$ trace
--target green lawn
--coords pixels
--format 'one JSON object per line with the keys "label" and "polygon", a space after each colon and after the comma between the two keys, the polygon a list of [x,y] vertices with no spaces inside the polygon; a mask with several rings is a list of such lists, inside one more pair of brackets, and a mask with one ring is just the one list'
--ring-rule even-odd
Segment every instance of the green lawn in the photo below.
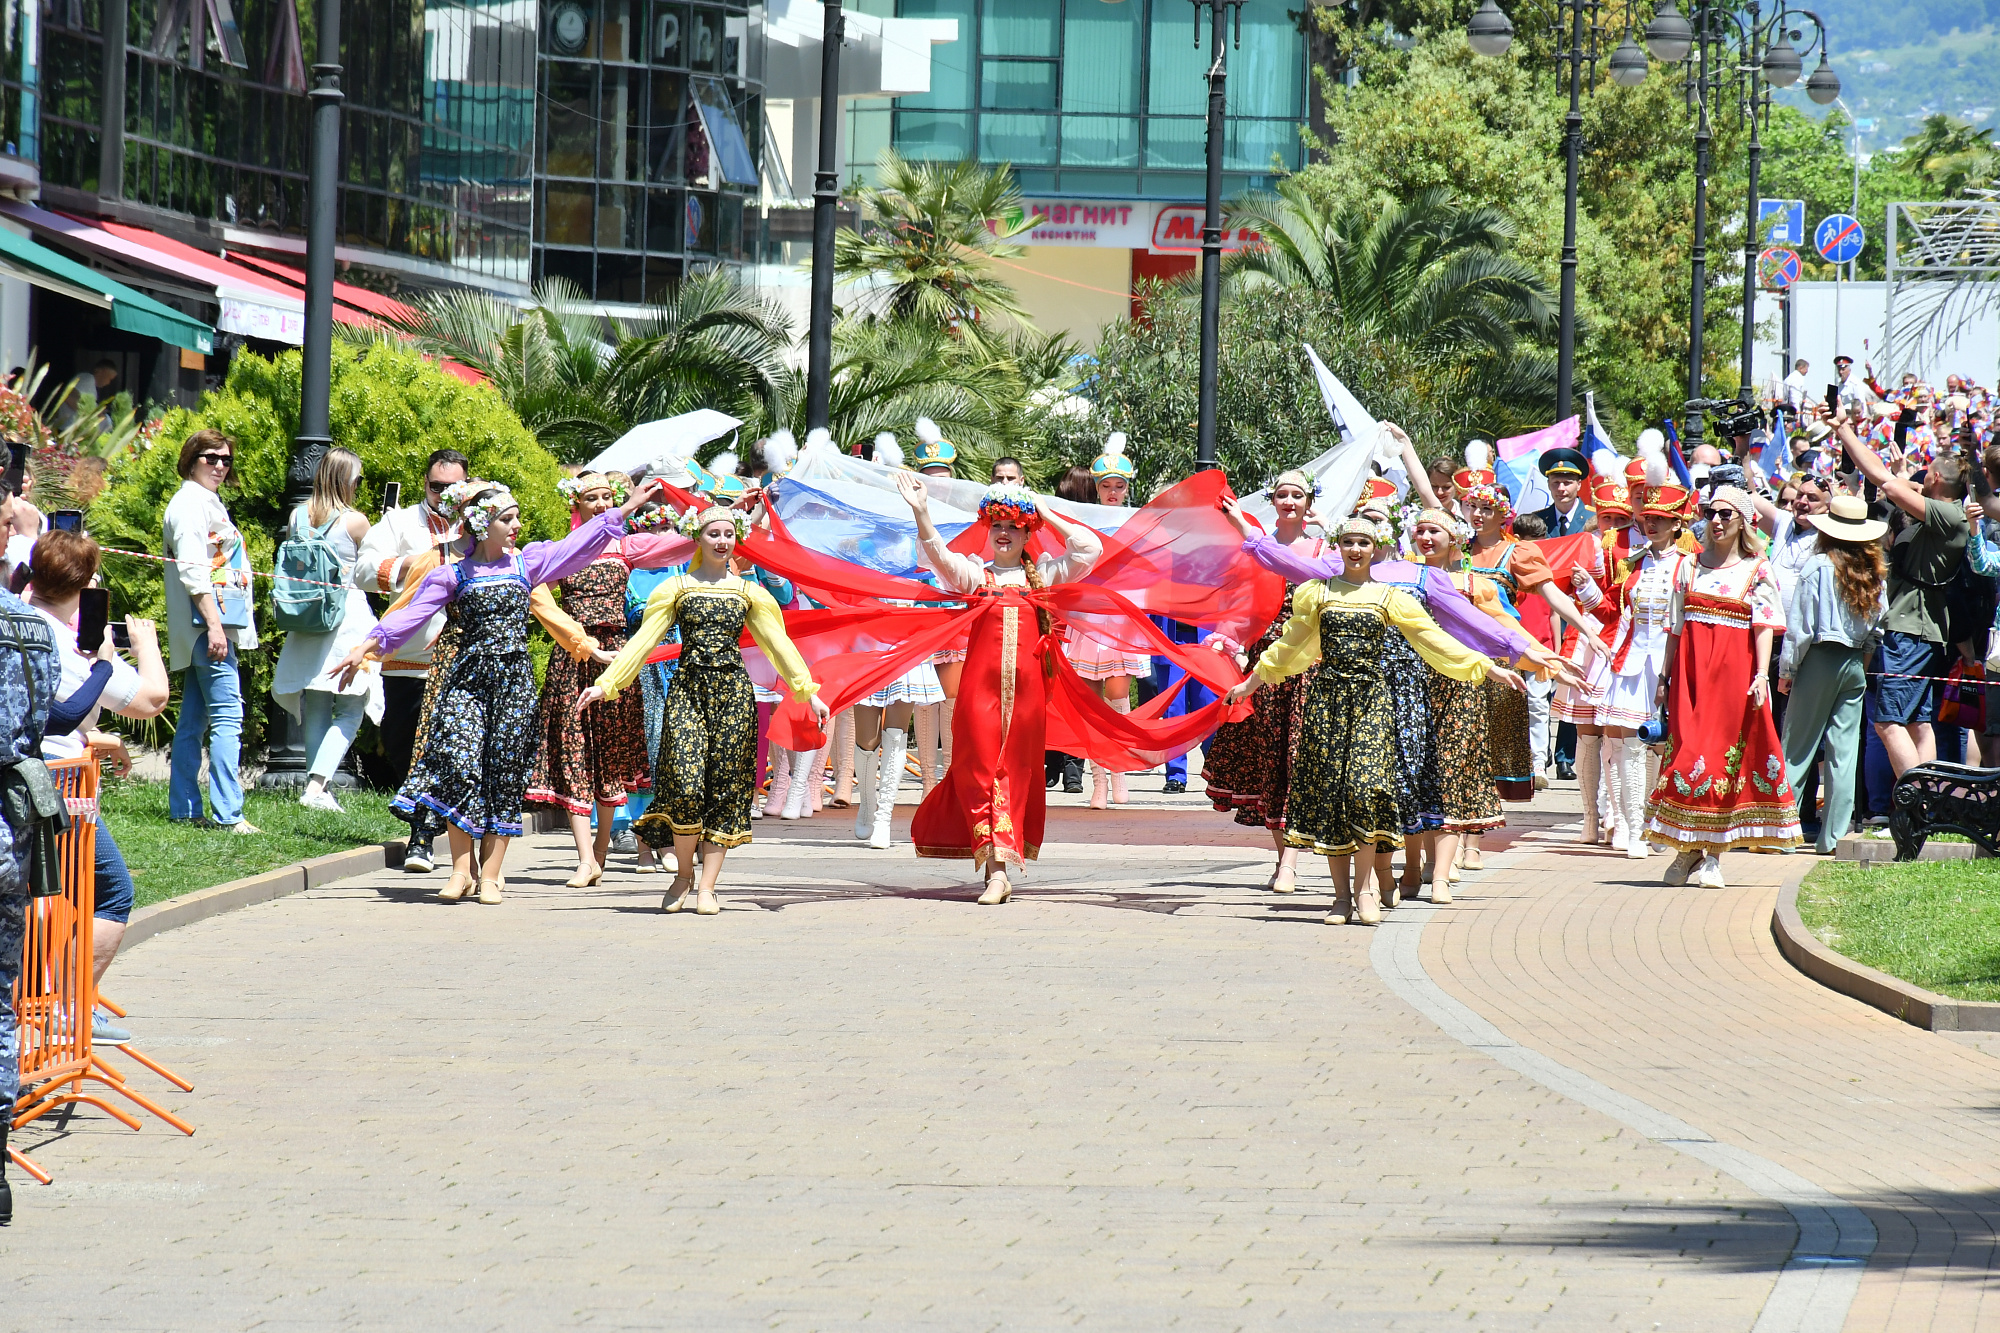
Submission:
{"label": "green lawn", "polygon": [[352,791],[337,794],[346,814],[310,810],[298,805],[295,794],[255,791],[246,792],[246,818],[263,831],[255,835],[239,835],[167,822],[167,783],[107,780],[101,795],[101,811],[133,874],[139,907],[305,860],[406,836],[408,826],[388,813],[390,793]]}
{"label": "green lawn", "polygon": [[2000,1001],[2000,858],[1965,861],[1894,863],[1826,862],[1811,872],[1799,889],[1798,906],[1804,923],[1822,943],[1861,963],[1943,995],[1966,1000]]}

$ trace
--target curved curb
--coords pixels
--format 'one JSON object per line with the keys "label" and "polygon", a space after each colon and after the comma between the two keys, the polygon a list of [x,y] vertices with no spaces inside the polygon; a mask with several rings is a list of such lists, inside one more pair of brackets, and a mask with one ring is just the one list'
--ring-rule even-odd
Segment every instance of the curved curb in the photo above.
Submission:
{"label": "curved curb", "polygon": [[1939,995],[1855,961],[1827,947],[1805,927],[1797,908],[1798,891],[1810,867],[1786,878],[1780,890],[1772,921],[1772,932],[1782,955],[1799,971],[1820,984],[1858,1000],[1914,1026],[1933,1031],[2000,1032],[2000,1003],[1967,1001]]}
{"label": "curved curb", "polygon": [[287,896],[342,879],[401,864],[406,841],[396,840],[312,859],[147,906],[131,914],[120,949],[129,948],[165,932],[233,910]]}
{"label": "curved curb", "polygon": [[1798,1239],[1759,1315],[1752,1333],[1840,1333],[1859,1287],[1863,1270],[1877,1243],[1876,1230],[1861,1210],[1786,1168],[1739,1147],[1718,1141],[1701,1129],[1613,1088],[1509,1037],[1430,978],[1419,955],[1422,932],[1438,909],[1421,902],[1404,904],[1385,917],[1371,945],[1370,962],[1389,988],[1456,1040],[1545,1087],[1623,1123],[1648,1138],[1695,1157],[1787,1209],[1798,1227]]}

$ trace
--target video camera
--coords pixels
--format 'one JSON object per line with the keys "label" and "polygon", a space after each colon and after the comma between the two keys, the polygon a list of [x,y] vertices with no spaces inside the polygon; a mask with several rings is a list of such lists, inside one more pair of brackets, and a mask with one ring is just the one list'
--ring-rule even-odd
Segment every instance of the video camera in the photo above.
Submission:
{"label": "video camera", "polygon": [[1746,436],[1765,425],[1764,415],[1761,409],[1745,399],[1740,397],[1725,400],[1715,399],[1697,399],[1685,401],[1685,410],[1702,412],[1714,427],[1717,434],[1726,437]]}

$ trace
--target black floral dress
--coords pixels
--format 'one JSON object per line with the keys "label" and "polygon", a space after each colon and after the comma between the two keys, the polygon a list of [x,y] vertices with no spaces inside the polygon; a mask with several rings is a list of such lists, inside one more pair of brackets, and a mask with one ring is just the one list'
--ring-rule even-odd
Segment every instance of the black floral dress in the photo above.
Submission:
{"label": "black floral dress", "polygon": [[725,591],[688,593],[681,598],[674,621],[683,648],[665,693],[656,788],[651,808],[632,827],[652,847],[670,846],[675,834],[693,836],[726,849],[751,842],[750,805],[754,792],[756,709],[754,688],[743,663],[741,641],[748,609],[743,597]]}
{"label": "black floral dress", "polygon": [[[1404,835],[1412,836],[1435,831],[1444,826],[1438,769],[1433,745],[1430,711],[1430,680],[1435,674],[1400,632],[1386,634],[1383,646],[1383,672],[1390,691],[1394,718],[1398,801]],[[1429,605],[1424,589],[1422,566],[1418,566],[1418,578],[1411,583],[1383,579],[1386,585],[1402,589],[1428,611]]]}
{"label": "black floral dress", "polygon": [[535,683],[526,630],[531,586],[523,560],[517,554],[507,569],[474,574],[466,564],[457,565],[459,583],[451,606],[458,630],[458,647],[443,668],[432,662],[436,689],[418,761],[392,803],[392,811],[417,826],[430,811],[476,839],[488,834],[512,838],[522,832],[522,810],[534,748]]}
{"label": "black floral dress", "polygon": [[[1204,750],[1203,782],[1214,810],[1233,813],[1235,823],[1281,831],[1287,826],[1287,804],[1307,691],[1319,668],[1315,667],[1267,687],[1253,697],[1253,714],[1242,721],[1222,724]],[[1281,613],[1250,648],[1246,657],[1251,668],[1282,634],[1291,614],[1294,585],[1288,585]]]}
{"label": "black floral dress", "polygon": [[[459,647],[459,622],[456,602],[445,607],[446,622],[433,644],[429,671],[412,749],[412,754],[421,755],[425,750],[441,683]],[[392,807],[392,811],[411,826],[410,844],[414,847],[430,847],[445,831],[447,822],[442,815],[427,805],[418,804],[407,810]]]}
{"label": "black floral dress", "polygon": [[[534,724],[540,747],[527,792],[527,802],[588,815],[594,804],[621,805],[630,791],[651,789],[651,772],[645,742],[643,695],[634,691],[593,705],[580,717],[574,705],[601,673],[604,665],[588,657],[580,663],[561,650],[550,659]],[[556,585],[563,608],[606,651],[615,654],[625,644],[627,567],[620,557],[602,557]]]}
{"label": "black floral dress", "polygon": [[1288,807],[1287,844],[1325,855],[1349,855],[1360,849],[1401,848],[1403,822],[1399,804],[1394,705],[1383,667],[1386,640],[1395,636],[1380,615],[1364,609],[1330,603],[1320,614],[1321,662],[1306,693]]}

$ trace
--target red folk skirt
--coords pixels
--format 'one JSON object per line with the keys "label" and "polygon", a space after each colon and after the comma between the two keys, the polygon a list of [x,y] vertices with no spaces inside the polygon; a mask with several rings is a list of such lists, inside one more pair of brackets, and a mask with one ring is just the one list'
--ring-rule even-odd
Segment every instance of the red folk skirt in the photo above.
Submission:
{"label": "red folk skirt", "polygon": [[911,836],[920,858],[969,858],[979,867],[995,861],[1013,869],[1038,856],[1045,820],[1044,762],[1048,684],[1042,655],[1056,650],[1041,632],[1034,606],[1014,590],[1003,589],[984,597],[987,604],[969,627],[967,654],[953,715],[951,768],[914,814]]}
{"label": "red folk skirt", "polygon": [[1669,688],[1668,749],[1648,807],[1646,833],[1651,841],[1673,847],[1718,852],[1732,848],[1787,847],[1801,841],[1795,798],[1787,779],[1783,752],[1768,703],[1754,707],[1747,694],[1755,668],[1750,609],[1746,602],[1689,591]]}

